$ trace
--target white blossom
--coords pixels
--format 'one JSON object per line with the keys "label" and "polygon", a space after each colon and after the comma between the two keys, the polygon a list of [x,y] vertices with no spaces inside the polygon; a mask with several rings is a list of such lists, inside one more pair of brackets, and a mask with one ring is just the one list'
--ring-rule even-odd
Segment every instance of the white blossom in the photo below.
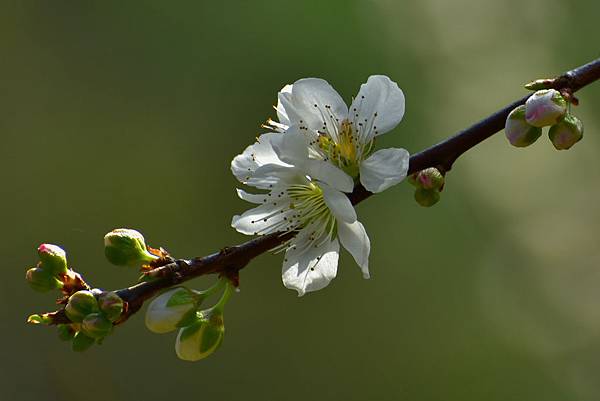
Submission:
{"label": "white blossom", "polygon": [[232,226],[241,233],[252,235],[263,235],[278,232],[282,233],[295,232],[295,236],[280,247],[285,253],[282,275],[284,285],[297,291],[299,295],[324,288],[336,276],[340,242],[353,256],[362,271],[365,278],[369,278],[368,261],[370,249],[370,241],[363,226],[358,220],[354,209],[345,193],[352,191],[354,182],[351,177],[337,167],[325,160],[309,158],[309,140],[298,128],[290,128],[284,133],[269,133],[261,135],[256,143],[250,146],[232,161],[232,172],[241,183],[269,192],[257,194],[252,194],[240,189],[237,190],[239,197],[258,206],[232,218]]}
{"label": "white blossom", "polygon": [[325,80],[314,78],[300,79],[292,85],[286,85],[279,93],[276,109],[279,121],[268,120],[266,127],[282,133],[291,127],[296,127],[309,138],[310,158],[330,161],[355,179],[359,178],[363,186],[371,192],[380,192],[402,181],[406,176],[409,163],[409,155],[406,150],[397,148],[384,149],[372,153],[376,137],[393,129],[403,118],[405,107],[405,99],[402,90],[386,76],[376,75],[369,77],[366,83],[362,84],[349,109],[339,94]]}

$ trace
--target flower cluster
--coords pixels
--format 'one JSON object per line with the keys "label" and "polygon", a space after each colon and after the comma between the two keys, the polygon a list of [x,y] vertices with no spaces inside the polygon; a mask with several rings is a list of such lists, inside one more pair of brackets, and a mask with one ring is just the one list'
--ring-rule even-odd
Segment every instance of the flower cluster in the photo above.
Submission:
{"label": "flower cluster", "polygon": [[276,250],[285,252],[282,273],[283,284],[301,295],[324,288],[337,274],[340,244],[353,256],[365,278],[369,278],[370,240],[351,203],[346,194],[352,192],[355,184],[360,183],[370,192],[380,192],[400,182],[406,177],[410,156],[405,149],[392,148],[374,151],[374,144],[377,137],[393,129],[402,119],[405,107],[404,95],[398,85],[385,76],[370,76],[348,108],[339,94],[325,80],[313,78],[301,79],[279,91],[276,109],[279,121],[269,120],[264,126],[272,131],[261,135],[256,142],[233,159],[231,166],[234,176],[243,184],[267,192],[249,193],[241,189],[237,189],[238,197],[258,206],[232,218],[232,226],[242,234],[255,235],[295,233],[293,237]]}
{"label": "flower cluster", "polygon": [[72,340],[72,346],[74,351],[83,351],[87,349],[95,343],[99,344],[113,331],[113,323],[117,321],[120,317],[124,307],[123,301],[115,292],[104,292],[98,289],[91,290],[80,290],[71,295],[65,308],[65,313],[72,323],[59,325],[59,331],[61,339],[66,340]]}
{"label": "flower cluster", "polygon": [[583,138],[583,124],[579,119],[570,113],[569,103],[565,99],[560,92],[554,89],[543,89],[537,91],[530,96],[525,104],[516,108],[508,115],[505,126],[505,135],[512,145],[518,147],[525,147],[531,145],[541,136],[543,127],[550,126],[548,136],[556,150],[567,150]]}

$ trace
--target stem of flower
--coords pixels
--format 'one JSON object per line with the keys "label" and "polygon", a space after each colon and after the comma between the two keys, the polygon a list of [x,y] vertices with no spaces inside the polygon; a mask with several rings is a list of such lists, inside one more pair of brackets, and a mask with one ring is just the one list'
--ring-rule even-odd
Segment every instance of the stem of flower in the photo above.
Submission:
{"label": "stem of flower", "polygon": [[210,287],[204,290],[191,290],[197,295],[206,298],[221,290],[225,284],[224,278],[220,278],[220,279]]}
{"label": "stem of flower", "polygon": [[226,284],[225,289],[219,301],[211,308],[213,311],[217,311],[222,313],[226,304],[231,296],[235,290],[235,286],[226,277],[222,277],[219,281]]}

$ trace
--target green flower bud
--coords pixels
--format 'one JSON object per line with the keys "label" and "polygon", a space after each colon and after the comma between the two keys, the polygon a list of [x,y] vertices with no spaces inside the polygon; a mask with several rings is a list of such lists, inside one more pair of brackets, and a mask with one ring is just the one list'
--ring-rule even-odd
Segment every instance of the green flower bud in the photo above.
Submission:
{"label": "green flower bud", "polygon": [[75,335],[73,339],[72,346],[73,351],[78,352],[83,352],[89,348],[95,343],[95,339],[88,336],[80,330]]}
{"label": "green flower bud", "polygon": [[91,313],[99,312],[98,303],[91,291],[81,290],[71,295],[65,308],[66,315],[72,322],[82,322],[87,315]]}
{"label": "green flower bud", "polygon": [[223,315],[220,310],[198,312],[198,320],[189,326],[180,329],[177,338],[175,348],[177,356],[182,360],[191,361],[197,361],[210,355],[219,348],[222,343],[224,336],[224,328]]}
{"label": "green flower bud", "polygon": [[418,204],[424,207],[430,207],[436,204],[440,199],[440,193],[436,190],[429,190],[420,188],[415,191],[414,197]]}
{"label": "green flower bud", "polygon": [[570,114],[568,114],[562,121],[550,128],[548,135],[552,143],[557,150],[565,150],[571,148],[572,146],[583,138],[583,123],[576,117]]}
{"label": "green flower bud", "polygon": [[151,254],[147,249],[143,235],[136,230],[126,229],[115,229],[104,236],[105,250],[105,255],[109,262],[115,265],[122,266],[130,266],[135,267],[152,261],[159,258]]}
{"label": "green flower bud", "polygon": [[67,262],[66,255],[65,251],[61,248],[55,245],[49,244],[41,244],[38,248],[38,253],[41,263],[42,268],[47,271],[51,274],[55,276],[59,276],[63,275],[67,273]]}
{"label": "green flower bud", "polygon": [[531,95],[526,102],[525,107],[525,115],[527,123],[533,126],[538,127],[550,126],[559,122],[565,115],[567,111],[567,103],[561,94],[556,89],[549,89],[545,90],[540,90]]}
{"label": "green flower bud", "polygon": [[55,277],[48,271],[40,267],[35,267],[27,270],[26,275],[26,279],[33,290],[41,292],[46,292],[51,290],[58,289],[62,288],[63,283]]}
{"label": "green flower bud", "polygon": [[99,297],[98,301],[100,309],[109,320],[113,322],[117,320],[120,316],[123,311],[124,304],[122,299],[114,292],[103,292]]}
{"label": "green flower bud", "polygon": [[107,336],[112,331],[113,327],[112,322],[105,317],[102,313],[90,313],[83,319],[81,327],[83,332],[88,336],[95,339],[101,339]]}
{"label": "green flower bud", "polygon": [[542,134],[542,128],[531,126],[525,119],[526,109],[524,105],[522,105],[512,110],[508,116],[505,125],[505,133],[506,137],[513,146],[520,147],[525,147],[534,143]]}
{"label": "green flower bud", "polygon": [[63,341],[68,341],[72,340],[75,335],[76,332],[70,324],[61,324],[57,326],[59,339]]}
{"label": "green flower bud", "polygon": [[431,167],[418,172],[415,178],[416,185],[417,187],[429,190],[441,190],[444,184],[444,177],[437,168]]}
{"label": "green flower bud", "polygon": [[184,287],[178,287],[168,291],[155,298],[149,305],[146,313],[145,322],[148,329],[153,332],[160,334],[172,331],[179,327],[191,317],[193,318],[199,305],[199,300],[195,293]]}

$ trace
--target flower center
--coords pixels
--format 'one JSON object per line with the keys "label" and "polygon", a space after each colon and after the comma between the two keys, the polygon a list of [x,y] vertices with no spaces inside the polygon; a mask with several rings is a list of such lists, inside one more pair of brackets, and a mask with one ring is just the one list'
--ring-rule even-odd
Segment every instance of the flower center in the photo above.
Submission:
{"label": "flower center", "polygon": [[291,185],[287,191],[290,198],[290,203],[289,208],[294,211],[295,219],[298,228],[303,228],[315,222],[320,221],[326,223],[333,217],[325,202],[322,189],[316,183],[311,182],[307,184]]}
{"label": "flower center", "polygon": [[337,133],[337,141],[334,140],[330,134],[326,133],[320,132],[318,143],[320,149],[325,153],[326,157],[353,178],[357,178],[359,174],[359,168],[360,162],[366,158],[372,149],[373,140],[366,144],[359,141],[352,122],[344,120],[341,124]]}

